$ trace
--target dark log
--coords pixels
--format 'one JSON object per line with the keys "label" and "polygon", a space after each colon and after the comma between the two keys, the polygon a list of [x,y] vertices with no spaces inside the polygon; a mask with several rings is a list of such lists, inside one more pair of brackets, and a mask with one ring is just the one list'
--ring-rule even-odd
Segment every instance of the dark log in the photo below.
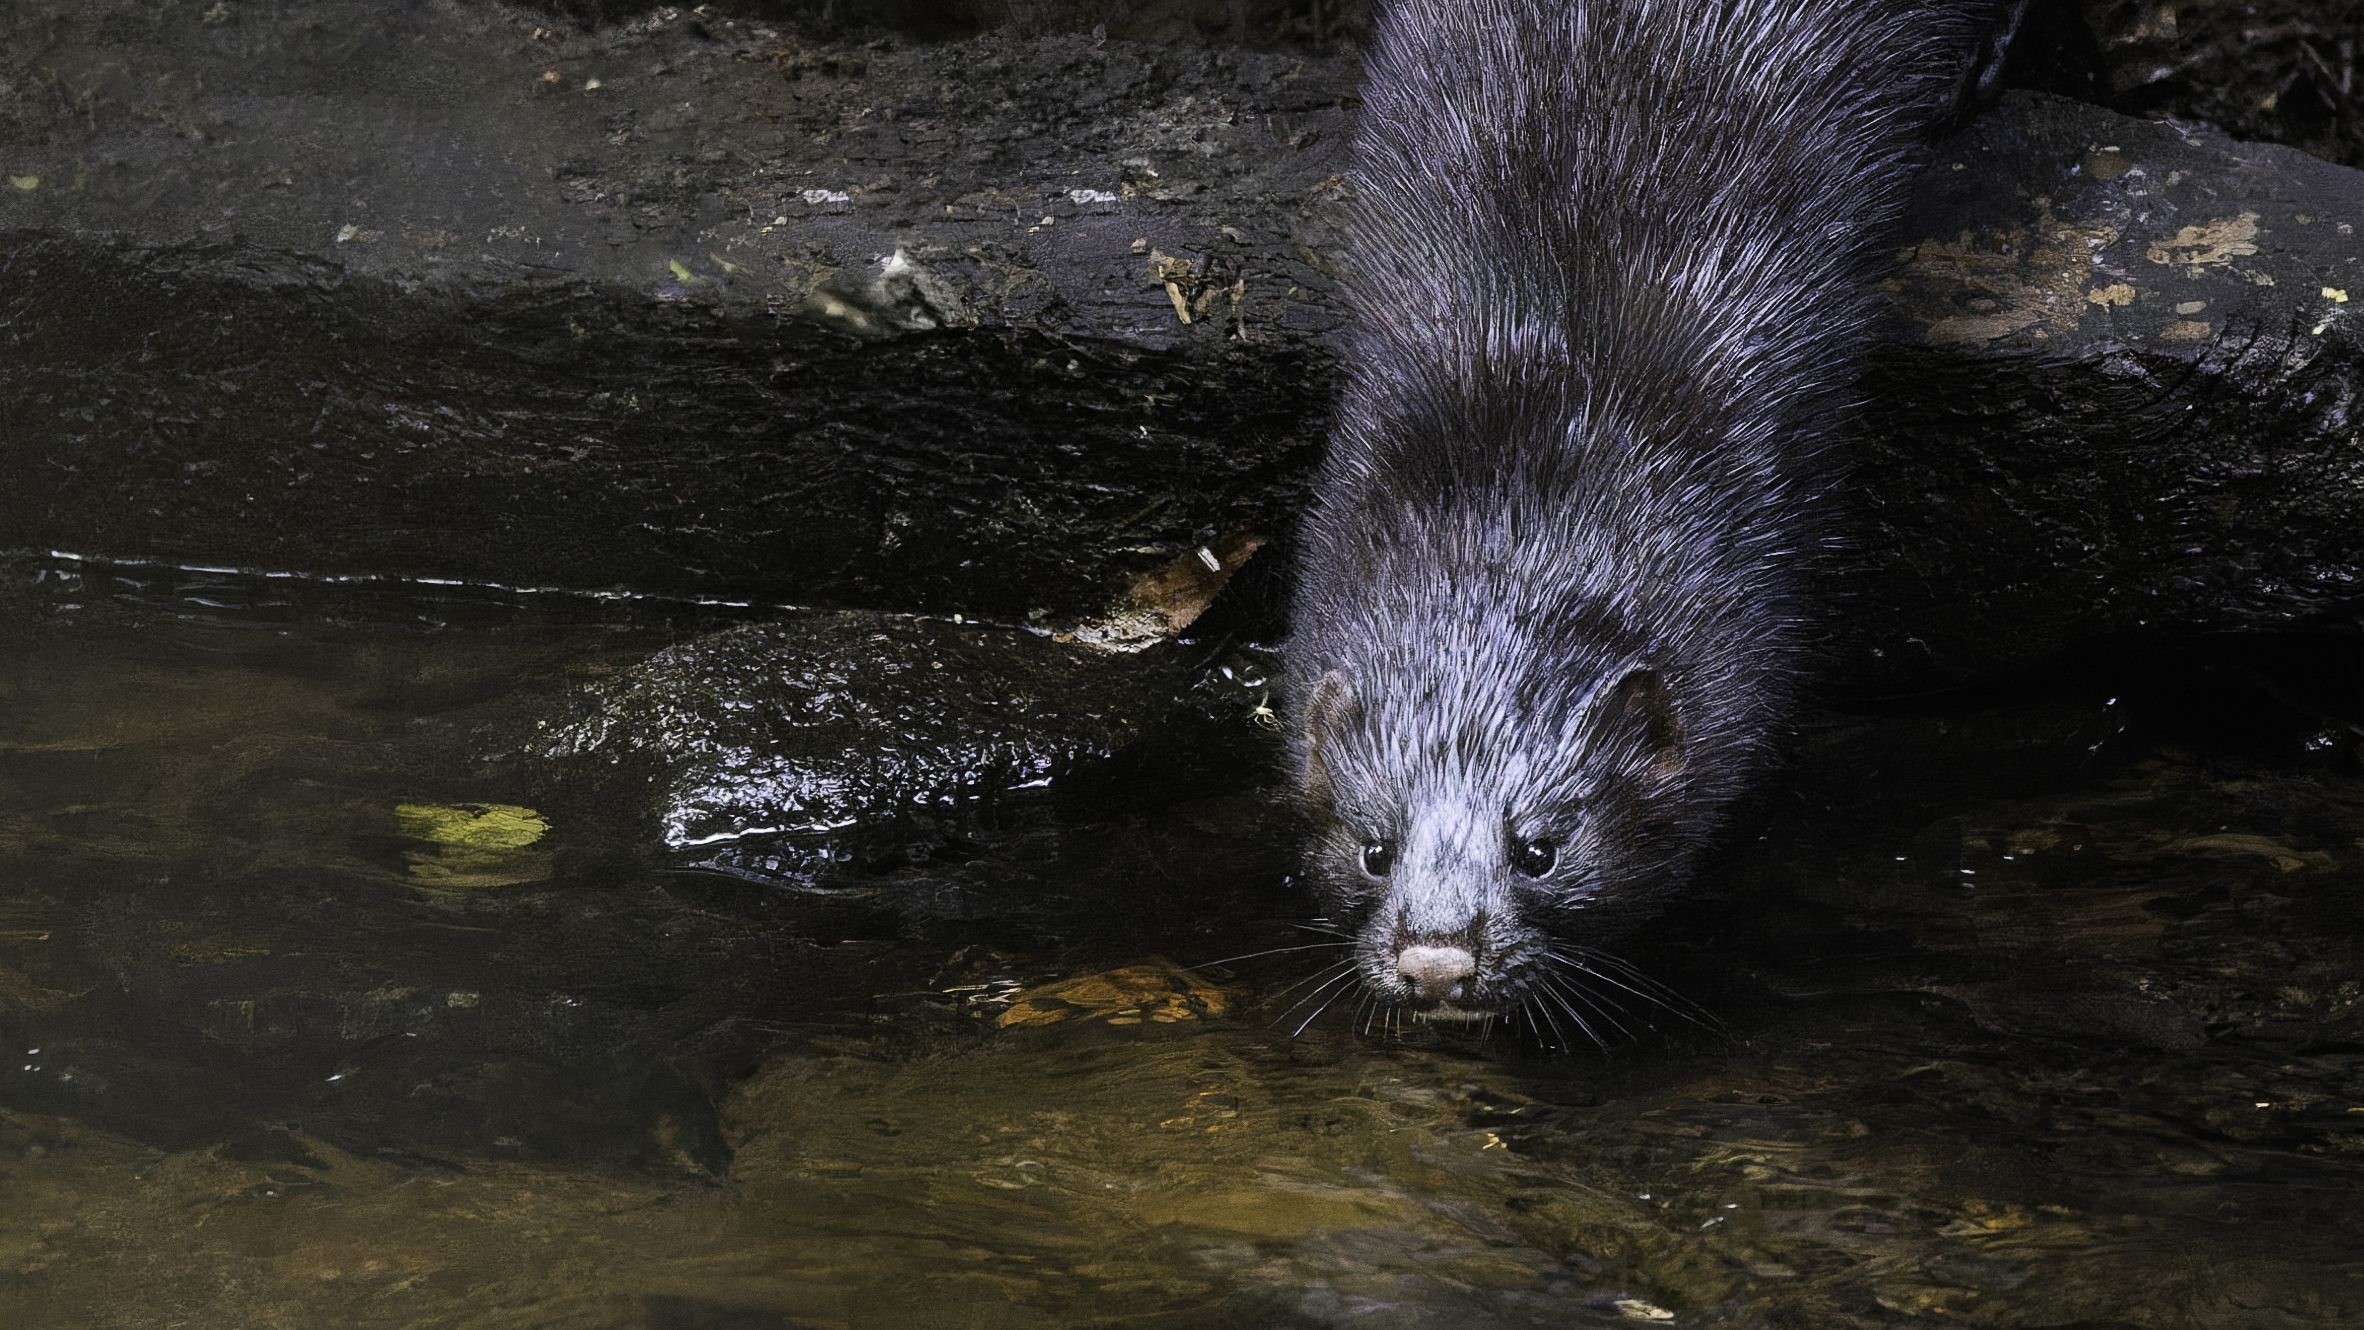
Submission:
{"label": "dark log", "polygon": [[2055,99],[2016,94],[1941,149],[1917,199],[1913,231],[1921,238],[1890,285],[1901,321],[1869,384],[1876,410],[1858,475],[1860,545],[1839,629],[1853,655],[1846,675],[1907,685],[1975,679],[2106,637],[2167,637],[2221,631],[2356,630],[2364,595],[2364,255],[2364,175],[2279,147],[2238,143],[2200,126],[2130,120]]}
{"label": "dark log", "polygon": [[[999,34],[942,45],[811,43],[746,22],[661,9],[621,26],[576,33],[501,7],[389,7],[330,0],[256,8],[26,0],[1,17],[0,545],[203,564],[560,586],[1080,624],[1143,575],[1223,533],[1285,533],[1328,406],[1342,252],[1333,217],[1354,86],[1351,61]],[[2364,177],[2298,154],[2040,98],[2013,97],[1940,151],[1915,217],[1921,241],[1895,286],[1903,322],[1871,388],[1879,406],[1860,475],[1862,535],[1841,578],[1833,657],[1841,680],[1904,689],[1984,677],[2122,633],[2355,624],[2358,589],[2357,303],[2357,242]]]}
{"label": "dark log", "polygon": [[0,141],[13,188],[0,189],[0,545],[331,573],[365,573],[1069,619],[1221,528],[1285,528],[1327,396],[1323,335],[1337,322],[1321,219],[1346,128],[1346,63],[1099,44],[1086,37],[810,48],[769,29],[671,14],[619,29],[560,36],[509,9],[426,10],[328,2],[236,11],[216,29],[186,6],[29,4],[0,17],[0,78],[32,102]]}

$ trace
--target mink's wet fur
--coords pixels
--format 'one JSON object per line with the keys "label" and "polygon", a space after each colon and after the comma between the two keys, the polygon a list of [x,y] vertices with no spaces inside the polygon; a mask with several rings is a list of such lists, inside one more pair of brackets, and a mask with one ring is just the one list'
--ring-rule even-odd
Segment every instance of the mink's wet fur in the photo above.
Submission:
{"label": "mink's wet fur", "polygon": [[1891,233],[1925,131],[1946,113],[1985,16],[1977,7],[1859,0],[1399,0],[1384,9],[1367,69],[1349,220],[1355,325],[1340,411],[1303,533],[1292,627],[1290,726],[1297,779],[1316,823],[1309,864],[1334,921],[1354,932],[1360,976],[1374,996],[1453,1014],[1507,1012],[1545,992],[1686,873],[1763,767],[1787,716],[1813,616],[1806,561],[1831,535],[1832,447],[1843,436]]}

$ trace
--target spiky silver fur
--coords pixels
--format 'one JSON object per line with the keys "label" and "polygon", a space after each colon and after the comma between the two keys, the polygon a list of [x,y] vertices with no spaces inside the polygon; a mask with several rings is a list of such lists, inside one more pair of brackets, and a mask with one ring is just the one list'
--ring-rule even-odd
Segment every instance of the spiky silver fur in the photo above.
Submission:
{"label": "spiky silver fur", "polygon": [[[1790,701],[1808,615],[1801,557],[1824,539],[1825,450],[1841,425],[1872,315],[1872,282],[1919,131],[1943,102],[1961,50],[1962,17],[1903,0],[1398,0],[1386,8],[1368,64],[1351,213],[1356,329],[1341,410],[1304,533],[1293,639],[1292,739],[1301,786],[1320,823],[1310,858],[1334,917],[1355,927],[1362,980],[1383,1001],[1419,997],[1396,964],[1402,947],[1466,946],[1476,967],[1452,1005],[1499,1012],[1530,998],[1552,962],[1588,945],[1602,905],[1642,900],[1678,879],[1762,765]],[[1557,842],[1551,870],[1530,878],[1512,863],[1518,841]],[[1394,863],[1373,876],[1358,861],[1369,839],[1389,841]]]}

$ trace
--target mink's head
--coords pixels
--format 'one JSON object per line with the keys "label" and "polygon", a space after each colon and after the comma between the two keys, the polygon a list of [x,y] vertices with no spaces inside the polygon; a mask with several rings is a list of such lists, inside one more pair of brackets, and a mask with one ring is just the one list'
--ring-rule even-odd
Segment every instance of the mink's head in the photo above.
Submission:
{"label": "mink's head", "polygon": [[1713,781],[1701,782],[1681,702],[1668,678],[1646,661],[1611,661],[1571,678],[1538,661],[1528,678],[1511,652],[1493,671],[1458,669],[1406,678],[1381,658],[1367,678],[1333,667],[1299,699],[1295,727],[1298,785],[1315,823],[1308,866],[1330,920],[1351,936],[1356,974],[1372,998],[1437,1019],[1473,1019],[1527,1009],[1529,1019],[1558,1029],[1568,1017],[1589,1029],[1587,998],[1576,977],[1616,963],[1598,950],[1604,932],[1676,874],[1697,843],[1696,828],[1713,813]]}

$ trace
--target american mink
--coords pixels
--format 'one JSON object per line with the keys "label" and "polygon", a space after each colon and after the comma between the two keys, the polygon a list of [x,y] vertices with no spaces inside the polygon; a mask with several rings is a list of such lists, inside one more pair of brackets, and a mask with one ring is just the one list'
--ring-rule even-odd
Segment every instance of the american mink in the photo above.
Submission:
{"label": "american mink", "polygon": [[1309,874],[1354,944],[1355,969],[1371,996],[1450,1018],[1539,1009],[1575,972],[1595,968],[1604,928],[1680,881],[1764,764],[1788,709],[1813,616],[1804,560],[1828,538],[1832,442],[1841,433],[1873,316],[1873,284],[1922,133],[1948,109],[1983,15],[1911,0],[1397,0],[1384,11],[1368,63],[1349,224],[1356,323],[1341,406],[1301,541],[1289,711],[1296,778],[1317,822]]}

